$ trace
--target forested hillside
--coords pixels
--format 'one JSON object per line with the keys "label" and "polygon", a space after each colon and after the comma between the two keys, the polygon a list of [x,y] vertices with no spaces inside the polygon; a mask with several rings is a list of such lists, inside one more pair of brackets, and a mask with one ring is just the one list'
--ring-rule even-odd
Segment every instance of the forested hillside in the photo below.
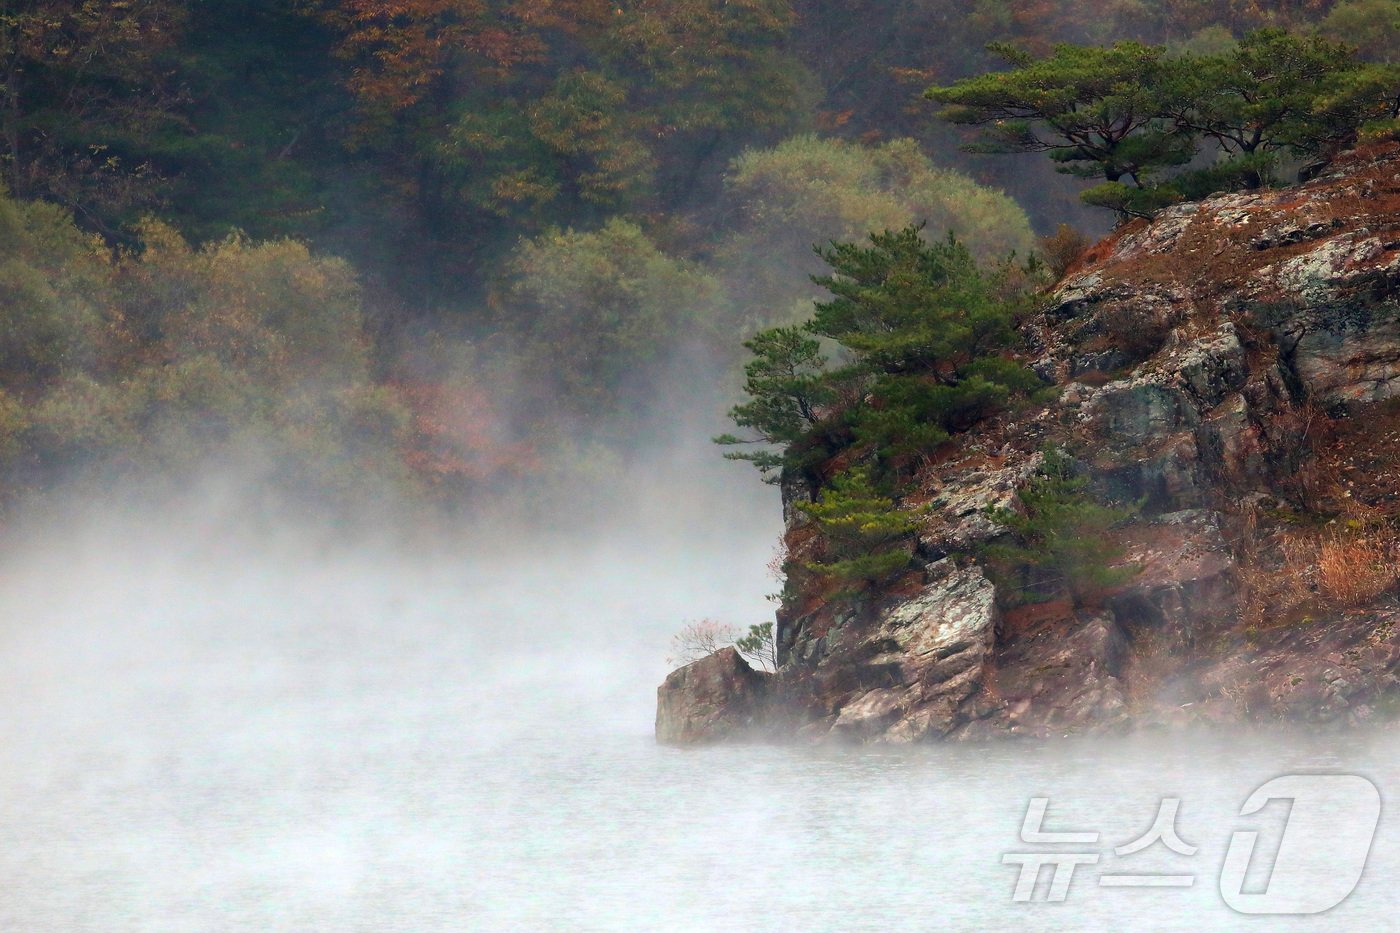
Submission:
{"label": "forested hillside", "polygon": [[[508,476],[545,470],[564,450],[617,449],[694,397],[720,411],[739,387],[742,342],[763,328],[798,324],[824,290],[807,278],[846,254],[817,255],[811,245],[861,242],[870,231],[912,229],[924,245],[959,239],[943,259],[992,304],[1045,284],[1048,273],[1028,260],[1037,249],[1053,264],[1073,232],[1037,248],[1036,239],[1066,222],[1092,234],[1108,229],[1114,214],[1080,204],[1081,184],[1035,153],[990,160],[964,150],[978,132],[942,118],[924,91],[1052,56],[1057,42],[1096,46],[1126,39],[1161,45],[1160,56],[1223,54],[1262,26],[1349,44],[1347,61],[1385,63],[1400,33],[1400,12],[1391,0],[1260,4],[1235,0],[1012,0],[833,3],[814,0],[233,0],[27,1],[0,11],[0,315],[0,478],[7,497],[90,469],[176,467],[237,451],[263,451],[278,477],[340,496],[379,482],[450,501]],[[1019,375],[972,357],[955,363],[976,366],[997,392],[1028,392]],[[894,414],[886,410],[851,429],[881,438]]]}

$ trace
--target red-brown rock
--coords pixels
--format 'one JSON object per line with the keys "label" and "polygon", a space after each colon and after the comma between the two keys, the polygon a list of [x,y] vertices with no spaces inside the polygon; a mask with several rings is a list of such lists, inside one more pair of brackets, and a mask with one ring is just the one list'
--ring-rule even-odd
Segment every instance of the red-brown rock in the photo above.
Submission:
{"label": "red-brown rock", "polygon": [[659,687],[655,731],[657,741],[664,744],[689,745],[735,738],[752,731],[758,723],[767,691],[768,676],[751,668],[733,647],[726,647],[706,657],[673,671]]}

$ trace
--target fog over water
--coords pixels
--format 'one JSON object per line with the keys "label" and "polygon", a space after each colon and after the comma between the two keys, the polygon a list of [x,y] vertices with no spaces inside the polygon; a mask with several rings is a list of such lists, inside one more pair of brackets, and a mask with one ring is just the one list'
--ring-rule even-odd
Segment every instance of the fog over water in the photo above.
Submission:
{"label": "fog over water", "polygon": [[[738,467],[694,449],[613,477],[624,493],[588,518],[497,515],[442,534],[379,536],[246,521],[237,496],[199,493],[161,509],[122,507],[119,498],[22,520],[9,528],[0,586],[0,931],[626,929],[648,930],[1063,929],[1381,929],[1390,922],[1399,830],[1390,811],[1400,747],[1393,734],[1159,735],[1109,741],[907,749],[657,748],[651,738],[654,698],[672,633],[683,621],[711,615],[740,625],[768,617],[766,564],[780,528],[776,496]],[[1291,771],[1356,771],[1376,781],[1386,801],[1372,858],[1356,894],[1329,914],[1295,922],[1231,913],[1215,891],[1224,850],[1245,797],[1267,779]],[[1106,890],[1093,883],[1106,864],[1081,870],[1065,903],[1012,904],[1015,869],[1003,864],[1032,796],[1050,796],[1053,828],[1101,831],[1105,850],[1143,835],[1164,796],[1181,797],[1178,831],[1201,851],[1184,859],[1158,847],[1116,867],[1130,871],[1185,870],[1198,877],[1189,890]]]}

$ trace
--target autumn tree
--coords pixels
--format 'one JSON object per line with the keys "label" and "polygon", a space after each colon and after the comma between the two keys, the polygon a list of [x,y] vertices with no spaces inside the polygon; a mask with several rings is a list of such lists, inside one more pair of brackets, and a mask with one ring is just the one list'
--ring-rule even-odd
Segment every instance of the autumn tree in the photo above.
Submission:
{"label": "autumn tree", "polygon": [[99,242],[77,230],[64,210],[42,202],[20,202],[0,192],[0,293],[0,390],[31,398],[48,380],[78,370],[102,357],[110,330],[110,309],[103,308],[101,297],[108,283],[109,269]]}
{"label": "autumn tree", "polygon": [[873,230],[897,230],[920,222],[926,226],[926,237],[937,238],[954,232],[979,261],[996,261],[1013,252],[1028,255],[1035,243],[1025,211],[1002,191],[979,184],[965,174],[936,165],[912,138],[872,146],[803,134],[772,147],[748,149],[732,161],[725,179],[724,209],[731,228],[717,250],[723,272],[751,328],[797,320],[822,292],[804,280],[802,273],[818,275],[826,268],[811,244],[857,241]]}
{"label": "autumn tree", "polygon": [[715,347],[725,335],[722,296],[717,282],[703,266],[668,255],[635,223],[615,218],[596,230],[553,230],[519,244],[509,261],[509,275],[493,295],[497,341],[510,348],[510,356],[523,373],[522,400],[527,400],[531,414],[599,426],[612,421],[630,422],[642,417],[666,377],[678,372],[686,351]]}
{"label": "autumn tree", "polygon": [[132,208],[151,203],[153,169],[148,155],[153,140],[178,123],[180,94],[168,56],[181,33],[186,6],[178,0],[137,0],[118,4],[101,0],[18,0],[0,8],[0,171],[9,190],[19,199],[40,196],[60,202],[90,223],[109,232]]}
{"label": "autumn tree", "polygon": [[690,0],[615,5],[594,0],[352,0],[346,4],[326,1],[320,15],[340,33],[339,52],[350,65],[349,84],[359,100],[360,127],[353,144],[380,157],[390,169],[390,190],[417,217],[425,236],[447,254],[491,241],[504,227],[531,233],[560,222],[600,222],[609,214],[677,204],[693,195],[704,167],[722,165],[740,142],[780,127],[791,113],[801,72],[781,47],[793,18],[784,0]]}
{"label": "autumn tree", "polygon": [[1337,42],[1347,43],[1355,47],[1360,58],[1373,62],[1393,62],[1400,54],[1400,4],[1395,0],[1342,0],[1332,7],[1316,26],[1318,34]]}
{"label": "autumn tree", "polygon": [[0,196],[0,318],[0,499],[99,467],[105,477],[126,470],[151,478],[170,476],[216,458],[263,471],[270,485],[332,497],[351,497],[371,489],[415,489],[416,477],[399,452],[414,441],[411,415],[394,390],[376,380],[359,289],[345,262],[314,255],[304,245],[285,240],[257,243],[236,236],[198,248],[167,226],[151,220],[139,229],[139,244],[115,255],[55,205]]}

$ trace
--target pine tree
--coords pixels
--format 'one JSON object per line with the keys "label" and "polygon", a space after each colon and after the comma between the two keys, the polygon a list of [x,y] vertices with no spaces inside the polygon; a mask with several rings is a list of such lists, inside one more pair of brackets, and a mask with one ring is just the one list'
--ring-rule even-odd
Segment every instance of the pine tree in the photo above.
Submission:
{"label": "pine tree", "polygon": [[745,391],[751,401],[733,407],[730,415],[738,426],[751,429],[756,436],[746,439],[728,433],[714,439],[716,443],[727,446],[754,444],[768,445],[762,450],[726,452],[727,459],[753,462],[770,482],[776,481],[780,467],[797,465],[795,455],[819,429],[824,417],[824,408],[835,398],[819,343],[798,326],[773,328],[761,331],[743,345],[755,355],[745,368]]}
{"label": "pine tree", "polygon": [[1132,509],[1112,507],[1097,502],[1087,493],[1087,478],[1075,475],[1072,460],[1052,447],[1046,450],[1039,472],[1017,493],[1024,512],[1003,508],[990,508],[987,515],[1013,533],[1017,542],[989,545],[982,550],[994,574],[1021,596],[1022,601],[1035,601],[1064,594],[1081,606],[1094,603],[1105,590],[1122,583],[1138,572],[1138,567],[1115,565],[1122,552],[1107,533],[1134,513]]}
{"label": "pine tree", "polygon": [[[831,267],[830,274],[813,278],[833,296],[815,304],[814,317],[804,325],[763,330],[746,344],[755,357],[746,367],[748,401],[730,411],[735,423],[754,432],[747,440],[730,434],[715,439],[720,445],[765,444],[766,449],[725,455],[755,463],[771,480],[779,469],[808,469],[852,442],[875,454],[882,473],[928,453],[953,432],[964,430],[1006,406],[1011,399],[1042,384],[1038,376],[1003,354],[1015,339],[1021,303],[1009,297],[1012,268],[1009,264],[989,274],[980,269],[968,249],[952,237],[932,243],[923,240],[920,225],[871,235],[869,244],[835,243],[816,251]],[[845,364],[829,370],[820,338],[836,343]]]}
{"label": "pine tree", "polygon": [[939,115],[948,122],[984,127],[984,138],[973,150],[992,153],[1045,152],[1060,165],[1061,172],[1142,188],[1163,168],[1189,163],[1195,148],[1177,137],[1161,111],[1162,89],[1172,71],[1163,48],[1125,40],[1107,48],[1061,44],[1048,57],[1038,59],[1008,44],[994,44],[988,48],[1008,62],[1012,69],[963,79],[950,86],[928,88],[926,97],[945,106]]}
{"label": "pine tree", "polygon": [[[1123,215],[1145,216],[1184,198],[1199,198],[1220,190],[1255,189],[1271,183],[1280,154],[1326,159],[1357,140],[1360,130],[1376,121],[1392,121],[1399,110],[1395,70],[1358,60],[1354,48],[1317,35],[1297,35],[1272,27],[1247,33],[1234,47],[1218,52],[1168,55],[1164,47],[1121,41],[1108,48],[1063,44],[1041,59],[1007,45],[992,46],[1012,67],[928,89],[925,96],[945,106],[939,115],[949,122],[983,127],[983,140],[969,148],[985,152],[1045,152],[1066,173],[1100,181],[1081,195],[1087,203],[1113,208]],[[1190,168],[1203,145],[1218,159],[1206,168]]]}
{"label": "pine tree", "polygon": [[768,672],[776,671],[778,664],[773,621],[749,626],[748,634],[735,640],[735,647],[748,662],[759,669]]}
{"label": "pine tree", "polygon": [[915,526],[914,520],[874,486],[868,468],[857,467],[838,474],[815,502],[801,504],[797,507],[812,520],[824,539],[826,553],[822,559],[807,565],[809,570],[843,584],[865,585],[881,581],[908,566],[911,554],[909,538]]}
{"label": "pine tree", "polygon": [[871,236],[869,245],[842,243],[818,251],[832,268],[832,274],[814,279],[835,297],[817,304],[810,330],[848,347],[855,362],[844,371],[848,378],[863,374],[870,381],[864,404],[850,414],[855,439],[870,446],[886,463],[928,453],[953,432],[966,429],[1005,406],[1012,396],[1041,384],[1039,378],[1018,363],[995,355],[1013,342],[1019,306],[1003,297],[999,274],[984,274],[964,245],[951,237],[931,244],[924,241],[916,225]]}

